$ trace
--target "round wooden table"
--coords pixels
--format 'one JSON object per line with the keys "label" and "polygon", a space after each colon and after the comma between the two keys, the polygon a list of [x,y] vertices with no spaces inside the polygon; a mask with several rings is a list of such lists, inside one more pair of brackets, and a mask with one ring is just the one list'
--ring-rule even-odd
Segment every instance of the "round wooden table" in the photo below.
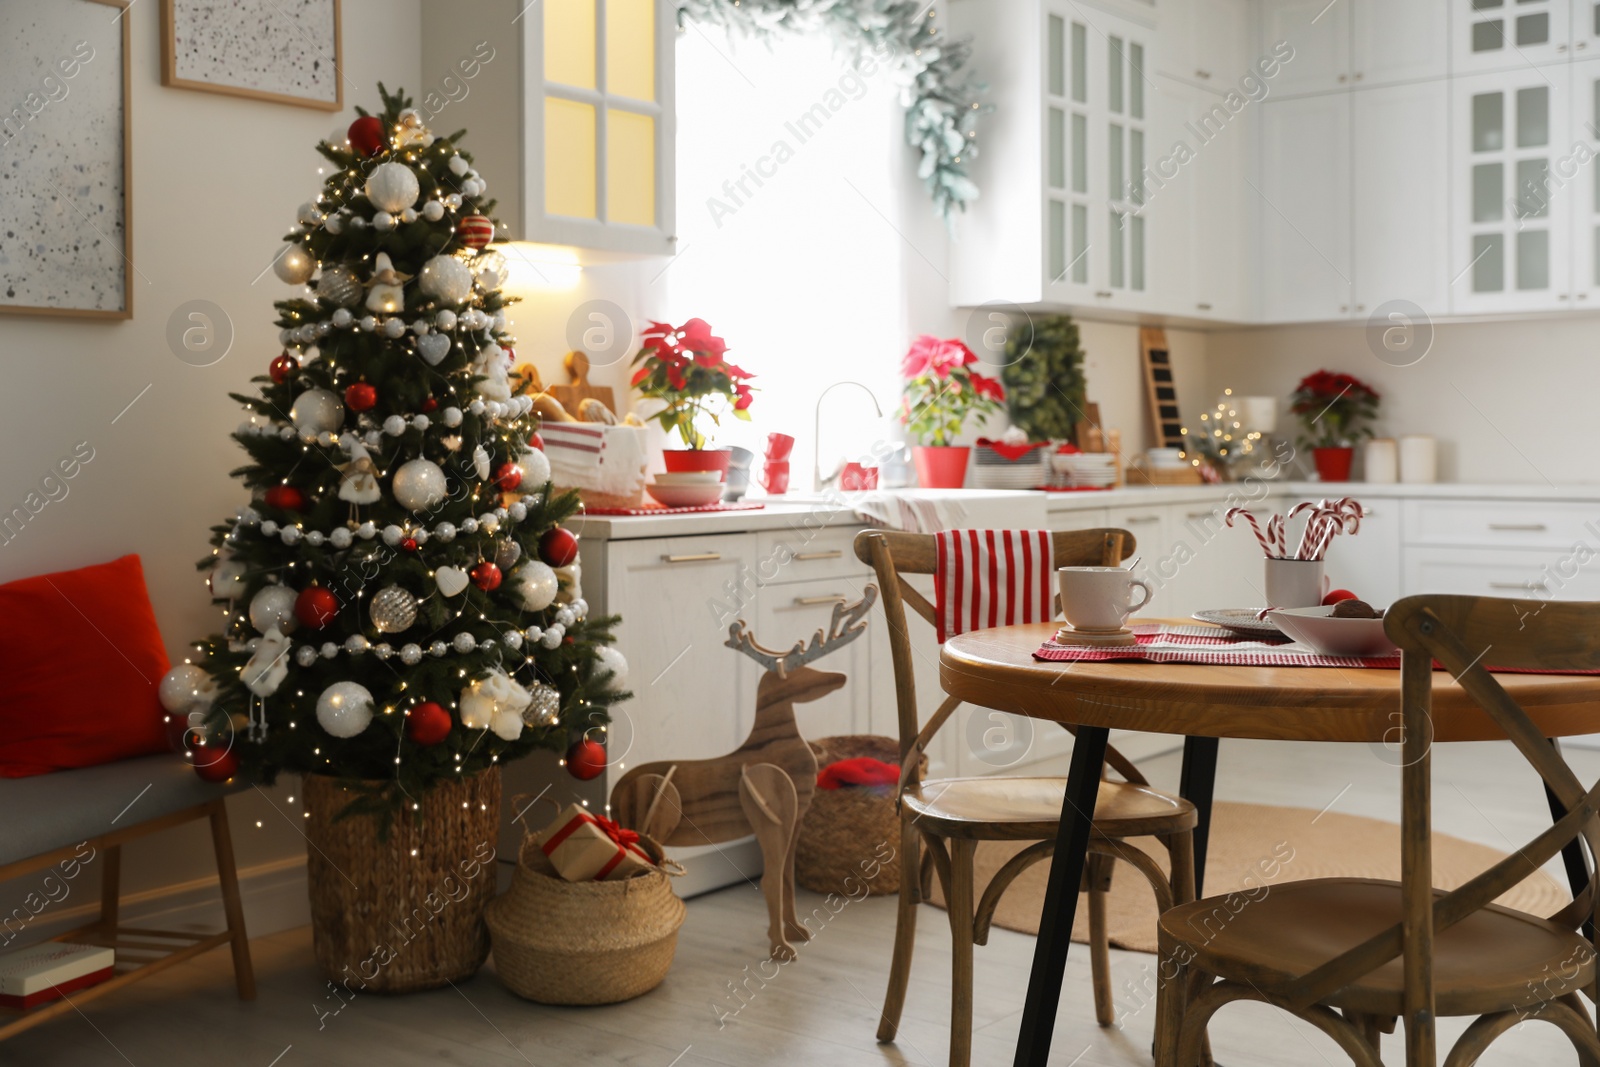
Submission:
{"label": "round wooden table", "polygon": [[[945,692],[977,706],[1075,726],[1076,737],[1019,1039],[1015,1064],[1044,1066],[1048,1055],[1109,729],[1179,734],[1186,738],[1179,792],[1199,808],[1201,822],[1195,833],[1196,885],[1202,884],[1218,739],[1231,738],[1378,743],[1400,752],[1400,671],[1387,669],[1223,666],[1137,662],[1052,662],[1035,660],[1032,653],[1053,636],[1057,622],[972,631],[947,640],[940,655],[940,679]],[[1550,738],[1600,732],[1600,675],[1497,674],[1497,680]],[[1503,740],[1505,735],[1446,673],[1436,673],[1432,702],[1433,741]],[[1580,848],[1568,847],[1566,866],[1577,892],[1589,880]],[[1564,813],[1553,798],[1548,798],[1556,818]]]}

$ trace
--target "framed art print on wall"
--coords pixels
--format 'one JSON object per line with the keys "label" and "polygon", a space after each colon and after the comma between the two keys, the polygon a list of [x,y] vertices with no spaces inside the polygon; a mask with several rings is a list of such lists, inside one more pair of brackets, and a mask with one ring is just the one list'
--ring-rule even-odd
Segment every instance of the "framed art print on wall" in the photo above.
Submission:
{"label": "framed art print on wall", "polygon": [[161,0],[162,85],[335,111],[342,109],[342,41],[340,0]]}
{"label": "framed art print on wall", "polygon": [[132,316],[131,168],[129,67],[130,33],[126,0],[63,0],[46,4],[25,0],[0,0],[0,20],[7,32],[0,36],[0,312],[119,319]]}

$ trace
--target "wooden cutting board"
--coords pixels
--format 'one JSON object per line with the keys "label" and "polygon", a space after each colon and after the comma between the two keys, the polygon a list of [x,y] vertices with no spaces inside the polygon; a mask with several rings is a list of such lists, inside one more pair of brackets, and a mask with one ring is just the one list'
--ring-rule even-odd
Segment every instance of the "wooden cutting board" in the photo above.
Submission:
{"label": "wooden cutting board", "polygon": [[580,403],[586,399],[596,399],[621,418],[621,414],[617,409],[614,390],[607,386],[594,386],[589,383],[590,361],[586,354],[580,351],[571,351],[564,357],[564,366],[570,379],[569,385],[550,385],[548,392],[557,399],[567,411],[576,417]]}

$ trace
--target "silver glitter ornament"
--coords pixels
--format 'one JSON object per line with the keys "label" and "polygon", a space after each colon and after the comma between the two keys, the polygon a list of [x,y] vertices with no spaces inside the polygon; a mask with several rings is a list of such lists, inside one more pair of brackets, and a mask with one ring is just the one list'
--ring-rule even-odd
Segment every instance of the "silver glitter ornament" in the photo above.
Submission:
{"label": "silver glitter ornament", "polygon": [[501,571],[508,573],[520,558],[522,554],[522,549],[520,544],[514,540],[508,539],[498,547],[494,561]]}
{"label": "silver glitter ornament", "polygon": [[417,602],[414,596],[405,589],[398,586],[387,586],[374,595],[369,606],[369,613],[373,625],[379,632],[388,634],[404,632],[415,623],[417,616]]}
{"label": "silver glitter ornament", "polygon": [[521,714],[525,725],[532,728],[543,728],[552,725],[558,718],[561,701],[559,690],[552,686],[542,683],[536,683],[528,687],[533,699]]}

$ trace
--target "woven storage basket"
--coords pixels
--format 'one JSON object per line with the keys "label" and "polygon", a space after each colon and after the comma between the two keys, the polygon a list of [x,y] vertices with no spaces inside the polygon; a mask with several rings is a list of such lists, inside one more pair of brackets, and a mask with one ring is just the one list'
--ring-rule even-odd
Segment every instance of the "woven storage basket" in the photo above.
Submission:
{"label": "woven storage basket", "polygon": [[[410,810],[395,813],[386,840],[379,841],[379,820],[363,813],[335,821],[341,811],[360,795],[329,776],[305,775],[303,782],[314,956],[327,978],[356,990],[395,993],[418,991],[469,978],[484,964],[490,945],[481,914],[496,888],[495,847],[500,826],[501,770],[494,766],[476,775],[442,783],[420,796],[421,820]],[[362,783],[375,788],[385,783]]]}
{"label": "woven storage basket", "polygon": [[[866,788],[850,787],[831,790],[816,789],[801,825],[796,851],[796,881],[804,887],[822,893],[859,894],[862,884],[870,896],[898,893],[901,872],[899,819],[893,794],[883,795]],[[898,741],[890,737],[874,735],[844,735],[820,739],[816,746],[822,750],[818,757],[819,768],[844,759],[870,757],[898,767],[900,760]],[[924,756],[921,767],[925,774],[928,764]],[[881,857],[886,854],[894,857],[886,862]]]}
{"label": "woven storage basket", "polygon": [[[686,908],[661,870],[617,881],[568,882],[560,878],[531,835],[525,838],[510,891],[489,904],[485,917],[493,942],[495,971],[511,992],[540,1004],[605,1005],[637,997],[660,985],[670,967]],[[649,849],[659,856],[659,845]]]}

